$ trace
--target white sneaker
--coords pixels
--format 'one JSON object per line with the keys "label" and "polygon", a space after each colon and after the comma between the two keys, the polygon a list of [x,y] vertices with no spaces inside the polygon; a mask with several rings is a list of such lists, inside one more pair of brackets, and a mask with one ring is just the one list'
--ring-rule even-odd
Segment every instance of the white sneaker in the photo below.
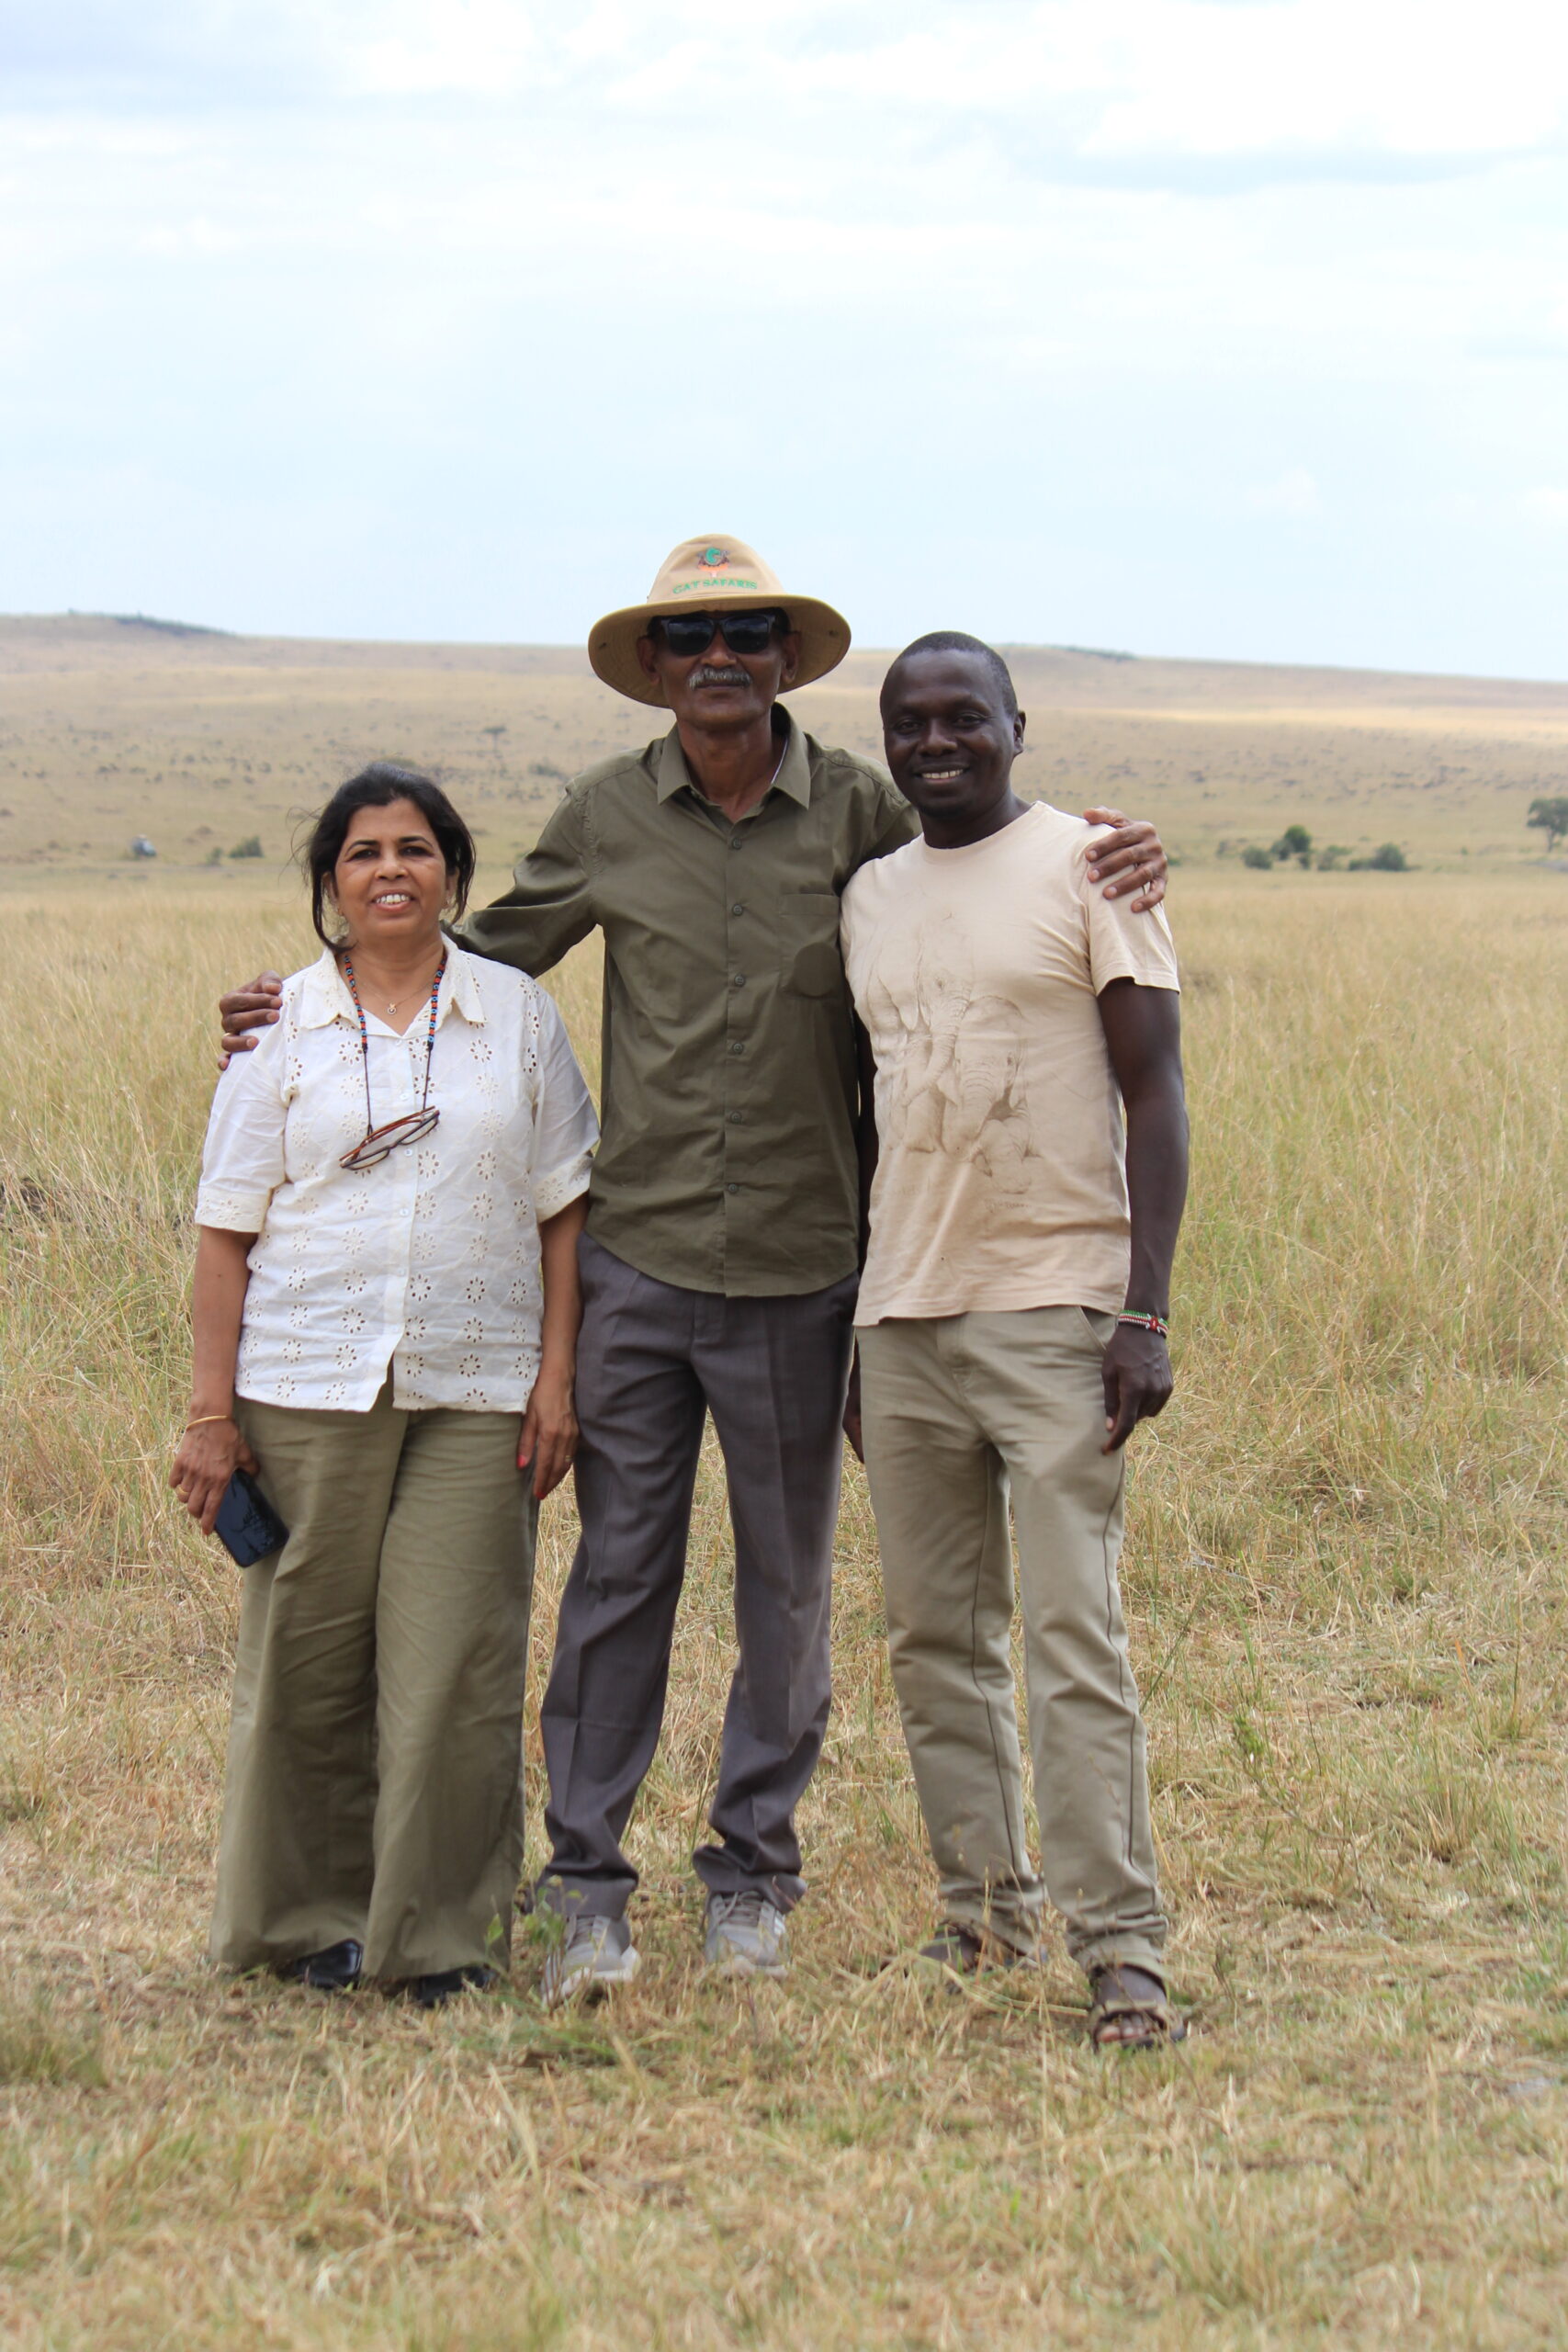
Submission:
{"label": "white sneaker", "polygon": [[606,1986],[631,1983],[637,1972],[640,1959],[625,1919],[589,1915],[565,1921],[562,1940],[547,1954],[540,1991],[545,2006],[552,2008]]}
{"label": "white sneaker", "polygon": [[785,1915],[757,1890],[745,1890],[733,1894],[709,1894],[705,1909],[705,1962],[721,1975],[736,1977],[758,1974],[777,1977],[787,1973],[790,1966]]}

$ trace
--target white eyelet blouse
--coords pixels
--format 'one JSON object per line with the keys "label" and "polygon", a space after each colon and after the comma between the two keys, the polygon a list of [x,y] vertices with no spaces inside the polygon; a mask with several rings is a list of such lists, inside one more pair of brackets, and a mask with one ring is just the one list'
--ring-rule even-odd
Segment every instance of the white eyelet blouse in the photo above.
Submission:
{"label": "white eyelet blouse", "polygon": [[[438,999],[429,1101],[441,1114],[433,1134],[361,1171],[339,1164],[366,1131],[365,1081],[357,1015],[331,953],[284,983],[280,1019],[220,1077],[208,1127],[196,1223],[254,1235],[235,1381],[239,1396],[280,1406],[368,1411],[390,1371],[397,1407],[522,1412],[538,1373],[542,1301],[538,1227],[587,1190],[598,1124],[555,1002],[531,978],[450,945]],[[425,1077],[426,1013],[400,1036],[367,1009],[369,1080],[376,1125],[419,1108]]]}

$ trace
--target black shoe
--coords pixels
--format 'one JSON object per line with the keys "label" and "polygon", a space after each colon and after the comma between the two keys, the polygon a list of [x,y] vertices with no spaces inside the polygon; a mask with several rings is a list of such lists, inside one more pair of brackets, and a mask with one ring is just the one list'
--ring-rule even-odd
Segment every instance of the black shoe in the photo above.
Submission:
{"label": "black shoe", "polygon": [[359,1984],[364,1955],[362,1944],[353,1939],[346,1939],[323,1950],[276,1967],[274,1973],[283,1981],[299,1983],[309,1988],[331,1992],[344,1992]]}
{"label": "black shoe", "polygon": [[496,1980],[496,1972],[487,1967],[471,1964],[451,1970],[424,1974],[412,1979],[408,1987],[409,1996],[421,2009],[433,2010],[445,2006],[467,1990],[486,1991]]}

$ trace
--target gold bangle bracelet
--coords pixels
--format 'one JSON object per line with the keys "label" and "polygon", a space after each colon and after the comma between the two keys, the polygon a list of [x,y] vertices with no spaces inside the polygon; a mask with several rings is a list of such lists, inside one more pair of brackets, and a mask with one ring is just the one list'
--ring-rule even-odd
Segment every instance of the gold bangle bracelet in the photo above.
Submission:
{"label": "gold bangle bracelet", "polygon": [[232,1422],[233,1417],[231,1412],[218,1415],[197,1417],[185,1425],[187,1431],[195,1427],[218,1422]]}

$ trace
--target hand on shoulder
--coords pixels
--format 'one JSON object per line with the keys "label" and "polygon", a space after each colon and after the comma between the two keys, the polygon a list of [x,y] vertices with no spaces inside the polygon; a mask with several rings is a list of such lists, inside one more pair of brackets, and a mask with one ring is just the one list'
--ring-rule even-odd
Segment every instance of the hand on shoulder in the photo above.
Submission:
{"label": "hand on shoulder", "polygon": [[1088,872],[1089,882],[1103,884],[1103,895],[1110,900],[1131,895],[1130,912],[1146,913],[1160,904],[1165,897],[1169,861],[1154,823],[1145,820],[1129,820],[1120,809],[1096,806],[1084,811],[1085,821],[1095,827],[1110,827],[1111,831],[1090,846]]}
{"label": "hand on shoulder", "polygon": [[219,1071],[226,1069],[233,1054],[251,1052],[259,1041],[259,1033],[278,1021],[284,983],[281,975],[267,969],[242,988],[221,996],[219,1001],[221,1028]]}

